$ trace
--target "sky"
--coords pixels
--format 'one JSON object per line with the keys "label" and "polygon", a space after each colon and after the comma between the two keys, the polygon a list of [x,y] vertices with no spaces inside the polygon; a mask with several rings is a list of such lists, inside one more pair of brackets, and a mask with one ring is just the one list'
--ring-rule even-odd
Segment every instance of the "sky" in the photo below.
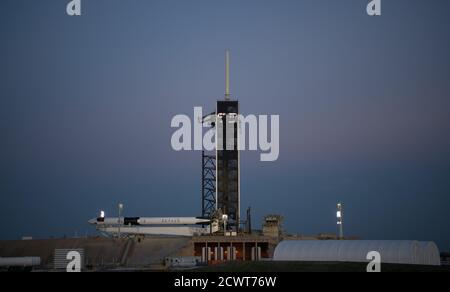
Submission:
{"label": "sky", "polygon": [[86,223],[104,209],[109,216],[117,215],[117,202],[124,202],[126,216],[197,216],[201,214],[201,152],[191,151],[173,152],[170,142],[174,129],[170,127],[171,118],[179,113],[193,116],[193,106],[203,106],[205,111],[213,111],[215,102],[224,96],[224,56],[226,48],[231,51],[231,93],[238,100],[243,114],[276,114],[280,116],[280,156],[276,162],[260,162],[259,152],[242,152],[241,157],[241,206],[252,206],[253,228],[261,228],[263,215],[283,214],[285,230],[299,234],[336,233],[336,202],[344,203],[344,234],[365,239],[403,239],[436,241],[441,250],[450,250],[449,213],[450,197],[450,2],[446,0],[410,0],[382,1],[382,17],[370,17],[365,13],[368,1],[356,0],[122,0],[82,0],[82,17],[68,17],[65,0],[2,0],[0,15],[0,239],[17,239],[27,235],[39,238],[95,234],[95,229]]}

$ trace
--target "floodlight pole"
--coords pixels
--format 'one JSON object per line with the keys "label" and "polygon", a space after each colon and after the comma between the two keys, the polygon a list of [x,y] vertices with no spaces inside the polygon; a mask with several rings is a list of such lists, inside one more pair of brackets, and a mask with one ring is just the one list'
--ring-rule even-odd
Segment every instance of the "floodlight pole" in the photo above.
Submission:
{"label": "floodlight pole", "polygon": [[339,228],[339,239],[344,239],[343,226],[343,207],[342,203],[338,203],[337,206],[337,224]]}
{"label": "floodlight pole", "polygon": [[118,221],[118,237],[120,240],[121,236],[121,217],[123,206],[122,202],[121,204],[120,202],[118,205],[118,214],[119,212]]}

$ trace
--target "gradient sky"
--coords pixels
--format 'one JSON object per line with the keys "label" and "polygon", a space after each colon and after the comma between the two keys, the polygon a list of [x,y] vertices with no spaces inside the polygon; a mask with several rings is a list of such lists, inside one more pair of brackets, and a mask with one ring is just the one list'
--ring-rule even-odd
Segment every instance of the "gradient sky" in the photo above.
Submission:
{"label": "gradient sky", "polygon": [[66,0],[2,0],[0,15],[0,239],[16,239],[22,236],[43,237],[95,233],[86,222],[102,209],[115,216],[118,201],[125,203],[125,216],[196,216],[200,214],[201,152],[174,152],[170,145],[172,116],[182,113],[192,116],[194,106],[204,106],[205,110],[213,110],[215,100],[224,97],[224,50],[232,51],[232,94],[240,100],[243,114],[280,114],[280,159],[274,163],[259,162],[259,153],[242,153],[241,195],[243,208],[252,206],[254,227],[259,229],[264,214],[277,213],[285,215],[285,227],[290,232],[304,234],[336,232],[335,205],[339,200],[345,204],[345,233],[367,239],[403,239],[434,240],[443,250],[450,250],[450,211],[450,0],[383,0],[382,17],[368,17],[365,12],[368,0],[224,0],[83,0],[83,17],[70,17],[65,14]]}

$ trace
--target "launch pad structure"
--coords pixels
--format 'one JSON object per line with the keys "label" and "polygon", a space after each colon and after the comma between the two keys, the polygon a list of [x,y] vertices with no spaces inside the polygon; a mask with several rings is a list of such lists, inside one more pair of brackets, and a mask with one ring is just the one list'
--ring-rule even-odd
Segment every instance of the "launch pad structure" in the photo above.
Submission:
{"label": "launch pad structure", "polygon": [[[252,235],[250,207],[246,213],[246,220],[241,221],[240,168],[239,133],[240,129],[239,110],[239,101],[231,97],[230,88],[230,53],[226,50],[225,67],[225,96],[215,102],[215,111],[201,118],[202,127],[214,128],[216,148],[212,151],[202,151],[201,196],[201,217],[172,217],[168,218],[128,217],[104,218],[104,211],[99,218],[90,219],[89,223],[96,226],[97,230],[106,236],[119,237],[123,235],[131,239],[136,238],[144,239],[148,237],[160,236],[191,237],[190,256],[201,257],[203,262],[227,260],[255,260],[271,257],[272,252],[279,239],[278,236],[274,237],[261,234]],[[240,227],[245,223],[245,228]]]}
{"label": "launch pad structure", "polygon": [[[216,148],[210,153],[202,152],[202,180],[201,189],[202,211],[200,217],[188,217],[182,218],[172,217],[168,218],[130,217],[122,218],[119,211],[119,218],[105,218],[104,211],[100,212],[100,217],[89,220],[90,224],[95,225],[100,232],[106,235],[119,236],[155,235],[176,236],[189,236],[218,233],[236,235],[241,231],[240,204],[240,163],[239,140],[239,101],[231,99],[230,88],[230,53],[226,51],[225,69],[226,82],[224,99],[217,100],[215,111],[201,119],[200,123],[204,126],[214,128]],[[245,222],[250,223],[249,217]],[[124,207],[120,204],[119,210]]]}
{"label": "launch pad structure", "polygon": [[231,100],[230,87],[230,55],[228,50],[226,53],[226,86],[224,99],[216,101],[216,111],[201,120],[203,125],[207,125],[216,129],[216,148],[214,154],[205,154],[205,151],[202,152],[202,216],[210,218],[217,212],[219,212],[227,217],[227,224],[229,231],[237,233],[240,231],[240,163],[239,140],[239,100]]}

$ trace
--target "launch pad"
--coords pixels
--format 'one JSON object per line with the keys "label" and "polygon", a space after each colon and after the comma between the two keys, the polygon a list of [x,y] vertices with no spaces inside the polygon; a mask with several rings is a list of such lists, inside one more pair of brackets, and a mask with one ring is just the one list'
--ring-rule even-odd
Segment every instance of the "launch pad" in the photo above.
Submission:
{"label": "launch pad", "polygon": [[[201,217],[185,218],[171,217],[167,218],[121,217],[119,212],[119,218],[105,218],[103,210],[100,217],[89,220],[90,224],[95,226],[102,234],[114,236],[149,236],[153,235],[176,236],[191,236],[221,234],[238,235],[241,231],[240,225],[244,223],[248,224],[250,220],[248,211],[247,221],[241,223],[240,208],[240,159],[239,136],[239,101],[231,100],[230,89],[230,58],[228,50],[226,56],[226,86],[224,99],[216,101],[216,111],[201,119],[199,123],[211,127],[215,132],[215,153],[207,154],[202,150],[202,208]],[[124,207],[120,203],[119,210]]]}
{"label": "launch pad", "polygon": [[226,82],[224,98],[216,101],[215,111],[204,117],[200,114],[199,121],[201,128],[205,127],[215,133],[215,147],[212,151],[202,150],[201,199],[202,212],[200,217],[121,217],[122,204],[119,204],[119,217],[106,217],[102,210],[100,217],[89,220],[90,224],[95,226],[100,233],[113,239],[127,238],[134,247],[148,240],[155,240],[169,236],[173,238],[185,238],[190,241],[185,247],[175,252],[166,254],[171,257],[168,263],[182,265],[183,257],[192,258],[201,263],[209,263],[227,261],[255,261],[272,258],[276,246],[281,239],[282,231],[281,224],[282,216],[266,216],[263,232],[259,231],[252,232],[250,207],[248,208],[245,220],[241,220],[240,171],[240,108],[239,101],[232,99],[230,92],[230,58],[228,50],[226,56]]}

